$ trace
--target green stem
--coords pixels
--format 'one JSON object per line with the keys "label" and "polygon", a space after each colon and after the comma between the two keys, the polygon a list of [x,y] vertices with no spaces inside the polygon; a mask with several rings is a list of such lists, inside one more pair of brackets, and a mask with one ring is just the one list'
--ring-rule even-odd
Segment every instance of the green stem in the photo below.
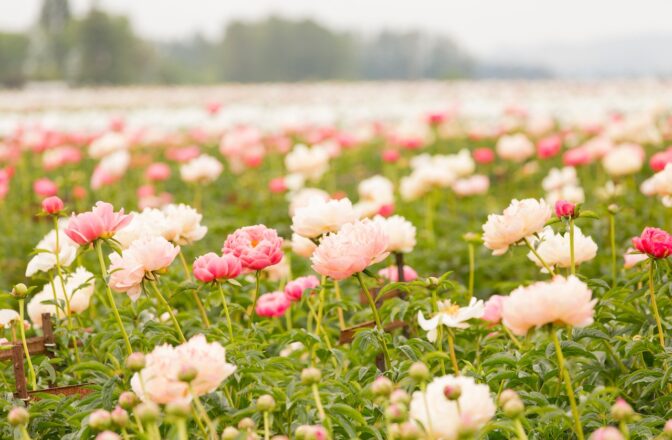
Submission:
{"label": "green stem", "polygon": [[226,318],[230,340],[232,343],[234,340],[233,332],[232,328],[232,324],[228,308],[226,297],[222,286],[220,282],[217,282],[218,287],[221,297],[222,303]]}
{"label": "green stem", "polygon": [[189,390],[192,395],[194,404],[207,426],[210,433],[210,439],[217,440],[217,432],[212,421],[208,415],[199,398],[193,392],[193,388],[189,384]]}
{"label": "green stem", "polygon": [[374,316],[375,323],[378,330],[381,345],[382,345],[385,363],[385,368],[388,369],[391,365],[390,357],[387,345],[385,340],[384,329],[374,300],[364,282],[361,271],[356,274],[356,275],[360,284],[366,295],[371,309]]}
{"label": "green stem", "polygon": [[522,346],[521,344],[515,336],[503,323],[501,326],[514,344],[519,349],[517,350],[522,350]]}
{"label": "green stem", "polygon": [[475,265],[475,251],[473,243],[469,242],[468,245],[469,270],[468,287],[468,294],[467,303],[471,302],[474,292],[474,287]]}
{"label": "green stem", "polygon": [[579,440],[584,440],[584,435],[579,413],[570,376],[567,369],[565,367],[565,360],[562,352],[562,348],[555,329],[551,328],[550,334],[554,344],[558,363],[558,367],[564,382],[569,400],[574,421],[576,434]]}
{"label": "green stem", "polygon": [[448,335],[448,339],[449,353],[453,369],[456,376],[460,376],[460,372],[456,355],[455,351],[454,338],[453,332],[449,329],[447,333]]}
{"label": "green stem", "polygon": [[[206,328],[210,328],[210,323],[208,318],[207,313],[199,296],[197,291],[191,289],[192,296],[198,308]],[[184,270],[186,276],[189,281],[192,281],[191,271],[190,271],[184,255],[181,250],[178,254],[181,264]]]}
{"label": "green stem", "polygon": [[264,439],[266,440],[270,440],[270,426],[269,413],[268,411],[264,411],[263,415],[264,423]]}
{"label": "green stem", "polygon": [[575,260],[574,237],[574,219],[570,217],[569,223],[569,227],[570,249],[570,261],[571,275],[575,275],[576,271],[575,266]]}
{"label": "green stem", "polygon": [[529,241],[527,237],[523,239],[525,240],[524,241],[527,246],[533,254],[547,271],[553,278],[555,274],[555,273],[547,264],[534,248]]}
{"label": "green stem", "polygon": [[516,433],[519,440],[528,440],[528,438],[526,434],[523,426],[520,420],[520,418],[516,418],[514,422],[515,427],[516,429]]}
{"label": "green stem", "polygon": [[257,269],[255,276],[255,288],[252,305],[250,309],[248,309],[248,316],[251,322],[251,320],[255,312],[258,298],[260,295],[260,279],[261,271]]}
{"label": "green stem", "polygon": [[19,319],[18,325],[22,344],[26,358],[29,369],[29,377],[31,384],[31,386],[34,391],[37,390],[36,375],[27,344],[26,340],[24,324],[24,298],[18,299],[20,320]]}
{"label": "green stem", "polygon": [[612,280],[612,288],[616,287],[617,275],[616,255],[615,232],[615,218],[614,214],[610,212],[609,215],[609,234],[610,238],[611,258]]}
{"label": "green stem", "polygon": [[95,247],[99,262],[103,283],[105,284],[107,296],[120,331],[123,337],[126,347],[128,356],[133,353],[133,349],[125,329],[115,302],[114,297],[107,281],[107,272],[102,251],[102,240],[96,240]]}
{"label": "green stem", "polygon": [[169,314],[172,321],[182,343],[186,342],[186,339],[184,335],[177,319],[173,312],[172,308],[165,298],[163,296],[158,288],[156,281],[154,279],[150,279],[149,282],[152,286],[155,293],[158,299]]}
{"label": "green stem", "polygon": [[[443,353],[442,339],[443,331],[443,326],[439,325],[437,329],[436,347],[439,352]],[[438,314],[438,304],[437,289],[432,289],[432,294],[431,298],[432,304],[432,310],[433,314]],[[445,361],[443,357],[441,357],[441,370],[443,375],[446,375]]]}
{"label": "green stem", "polygon": [[319,392],[318,386],[315,382],[311,387],[313,396],[316,406],[318,413],[318,417],[321,423],[323,423],[328,430],[330,434],[330,438],[333,438],[333,430],[330,418],[327,416],[323,406]]}
{"label": "green stem", "polygon": [[665,350],[665,343],[660,315],[658,310],[655,293],[654,282],[654,259],[650,257],[649,262],[649,290],[651,302],[651,305],[656,322],[658,333],[658,337],[661,347]]}
{"label": "green stem", "polygon": [[339,306],[337,308],[337,313],[339,324],[339,329],[341,330],[345,329],[345,323],[343,311],[342,307],[340,305],[340,301],[341,303],[342,299],[339,281],[335,280],[334,279],[334,284],[335,296],[338,302],[339,302]]}
{"label": "green stem", "polygon": [[20,431],[22,439],[23,440],[32,440],[26,428],[26,426],[22,425],[20,427]]}

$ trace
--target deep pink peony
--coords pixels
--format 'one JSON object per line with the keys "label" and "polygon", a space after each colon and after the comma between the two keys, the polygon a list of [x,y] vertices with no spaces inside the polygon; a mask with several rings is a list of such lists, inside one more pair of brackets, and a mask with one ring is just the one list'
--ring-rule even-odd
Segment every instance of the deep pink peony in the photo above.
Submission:
{"label": "deep pink peony", "polygon": [[656,153],[650,158],[649,164],[652,170],[656,172],[662,171],[668,163],[672,163],[672,148],[665,151]]}
{"label": "deep pink peony", "polygon": [[558,200],[555,205],[555,213],[558,218],[573,217],[575,214],[576,205],[566,200]]}
{"label": "deep pink peony", "polygon": [[319,280],[313,275],[308,276],[300,277],[287,283],[284,290],[285,295],[292,301],[299,301],[302,296],[304,291],[309,289],[313,289],[319,286],[320,284]]}
{"label": "deep pink peony", "polygon": [[659,259],[668,257],[672,252],[672,235],[665,231],[658,228],[646,227],[640,236],[632,238],[632,242],[635,248],[639,251],[650,256],[650,257]]}
{"label": "deep pink peony", "polygon": [[130,223],[132,215],[124,215],[123,208],[118,212],[114,212],[114,207],[110,204],[105,202],[99,201],[91,211],[78,214],[73,214],[64,232],[70,238],[79,245],[86,245],[100,238],[110,238],[118,231]]}
{"label": "deep pink peony", "polygon": [[264,225],[255,225],[241,228],[235,231],[227,237],[222,250],[223,253],[232,253],[241,260],[243,268],[254,271],[261,270],[265,268],[279,263],[283,256],[282,247],[283,239],[279,237],[276,230],[268,228]]}
{"label": "deep pink peony", "polygon": [[557,135],[553,135],[539,140],[537,144],[537,153],[540,159],[546,159],[552,157],[556,155],[560,152],[562,145],[562,138]]}
{"label": "deep pink peony", "polygon": [[267,293],[260,296],[257,301],[256,310],[257,315],[264,317],[278,317],[283,315],[290,306],[291,302],[284,292],[276,291],[278,292]]}
{"label": "deep pink peony", "polygon": [[57,196],[52,196],[47,198],[42,201],[42,207],[43,211],[49,214],[55,214],[59,212],[63,209],[64,205],[63,201]]}
{"label": "deep pink peony", "polygon": [[239,259],[231,253],[220,256],[211,252],[197,258],[193,265],[193,271],[195,278],[200,281],[208,283],[216,280],[236,278],[242,271],[242,266]]}
{"label": "deep pink peony", "polygon": [[592,157],[590,153],[586,148],[579,147],[568,150],[564,153],[563,158],[563,163],[567,166],[571,166],[576,167],[576,166],[589,164],[592,160]]}
{"label": "deep pink peony", "polygon": [[479,164],[488,164],[494,161],[495,157],[494,151],[492,149],[485,147],[477,148],[473,151],[473,157],[475,161]]}

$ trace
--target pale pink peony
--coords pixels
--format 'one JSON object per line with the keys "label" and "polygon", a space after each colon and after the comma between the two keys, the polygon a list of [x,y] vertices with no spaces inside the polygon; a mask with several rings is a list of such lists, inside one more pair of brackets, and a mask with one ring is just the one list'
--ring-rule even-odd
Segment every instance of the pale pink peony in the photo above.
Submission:
{"label": "pale pink peony", "polygon": [[372,264],[382,261],[387,255],[388,238],[380,225],[367,219],[343,225],[339,232],[325,236],[311,257],[312,268],[322,275],[328,276],[336,280],[341,280],[362,271]]}
{"label": "pale pink peony", "polygon": [[256,310],[255,310],[258,316],[267,317],[278,317],[283,315],[290,306],[291,304],[290,298],[283,292],[277,291],[278,292],[267,293],[260,296],[257,301]]}
{"label": "pale pink peony", "polygon": [[517,335],[525,335],[530,328],[556,323],[578,327],[585,327],[593,322],[594,307],[597,300],[592,298],[592,293],[587,285],[571,274],[568,278],[557,276],[547,282],[538,282],[526,287],[522,286],[517,288],[503,301],[502,314],[502,321],[504,325]]}
{"label": "pale pink peony", "polygon": [[139,297],[142,291],[142,282],[145,276],[145,270],[141,263],[135,258],[134,254],[124,250],[121,255],[114,253],[110,255],[110,260],[111,264],[109,270],[110,273],[109,282],[109,287],[118,292],[126,292],[132,301],[136,301]]}
{"label": "pale pink peony", "polygon": [[649,258],[646,254],[640,253],[633,248],[629,247],[623,257],[624,259],[624,268],[629,269],[635,266],[641,262],[645,261]]}
{"label": "pale pink peony", "polygon": [[[398,267],[395,265],[391,265],[378,271],[378,275],[379,275],[393,282],[399,281],[398,276]],[[404,281],[409,282],[414,280],[418,278],[417,272],[411,267],[407,265],[404,265],[403,270]]]}
{"label": "pale pink peony", "polygon": [[132,252],[135,258],[143,267],[146,273],[163,271],[168,268],[180,252],[180,247],[174,245],[161,236],[155,236],[151,237],[144,237],[133,242],[127,251]]}
{"label": "pale pink peony", "polygon": [[313,289],[319,286],[320,284],[319,280],[313,275],[309,275],[311,276],[306,276],[297,278],[287,283],[284,290],[285,295],[292,301],[299,301],[301,298],[305,290]]}
{"label": "pale pink peony", "polygon": [[640,236],[632,238],[632,243],[637,250],[655,259],[665,258],[672,254],[672,235],[665,231],[658,228],[646,227]]}
{"label": "pale pink peony", "polygon": [[516,244],[531,235],[542,231],[546,223],[550,218],[552,214],[551,210],[544,200],[526,199],[520,201],[514,199],[508,207],[504,210],[502,215],[490,214],[487,221],[483,226],[483,235],[484,245],[493,251],[493,255],[502,255],[508,250],[509,246]]}
{"label": "pale pink peony", "polygon": [[86,245],[100,238],[111,238],[117,231],[129,224],[133,216],[124,214],[123,208],[119,212],[115,212],[111,204],[99,201],[91,211],[78,214],[78,215],[73,214],[64,232],[76,243],[80,245]]}
{"label": "pale pink peony", "polygon": [[228,236],[222,249],[223,253],[233,253],[236,257],[240,258],[243,268],[255,271],[260,270],[279,263],[283,256],[282,248],[283,240],[277,233],[276,230],[268,228],[264,225],[256,225],[252,226],[248,226],[238,229]]}
{"label": "pale pink peony", "polygon": [[625,440],[625,438],[618,428],[608,426],[606,427],[602,427],[593,432],[588,440]]}
{"label": "pale pink peony", "polygon": [[164,163],[157,162],[150,165],[147,169],[145,173],[146,178],[151,181],[165,181],[170,177],[171,173],[170,167]]}
{"label": "pale pink peony", "polygon": [[196,396],[204,395],[214,391],[225,379],[235,372],[236,368],[235,366],[226,362],[226,350],[217,342],[208,343],[204,335],[199,334],[190,338],[189,341],[178,346],[175,349],[180,358],[181,368],[188,367],[195,368],[198,372],[197,376],[191,384],[193,392]]}
{"label": "pale pink peony", "polygon": [[211,252],[197,258],[193,265],[193,271],[195,278],[200,281],[208,283],[217,280],[236,278],[242,271],[242,266],[239,259],[231,253],[220,256]]}
{"label": "pale pink peony", "polygon": [[485,303],[484,313],[481,319],[492,324],[497,324],[501,321],[502,317],[502,310],[505,297],[500,295],[492,295]]}

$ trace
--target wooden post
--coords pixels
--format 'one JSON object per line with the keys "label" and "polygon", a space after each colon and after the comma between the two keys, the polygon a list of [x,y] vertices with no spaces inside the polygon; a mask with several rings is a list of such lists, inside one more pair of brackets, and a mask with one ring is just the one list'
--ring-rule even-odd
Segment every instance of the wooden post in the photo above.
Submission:
{"label": "wooden post", "polygon": [[24,355],[22,345],[14,345],[11,350],[16,387],[16,397],[17,397],[23,400],[28,400],[27,383],[24,368]]}

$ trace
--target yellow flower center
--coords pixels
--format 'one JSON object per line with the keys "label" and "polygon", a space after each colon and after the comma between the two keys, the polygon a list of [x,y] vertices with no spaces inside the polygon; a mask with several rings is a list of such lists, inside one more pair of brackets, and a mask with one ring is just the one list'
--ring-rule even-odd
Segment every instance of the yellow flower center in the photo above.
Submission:
{"label": "yellow flower center", "polygon": [[450,305],[444,306],[440,308],[439,312],[447,314],[453,316],[457,315],[460,309],[460,306],[456,304],[452,304]]}

